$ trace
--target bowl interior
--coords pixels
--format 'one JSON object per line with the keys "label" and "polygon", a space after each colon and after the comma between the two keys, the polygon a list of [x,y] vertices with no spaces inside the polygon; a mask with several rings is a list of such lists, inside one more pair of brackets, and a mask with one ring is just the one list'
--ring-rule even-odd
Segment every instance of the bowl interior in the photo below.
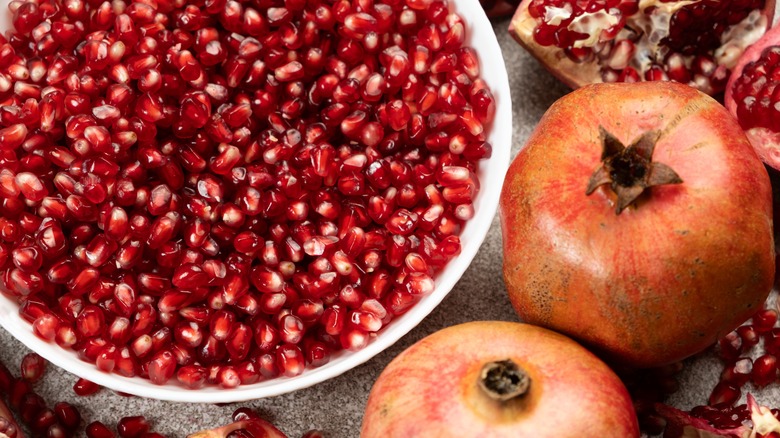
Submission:
{"label": "bowl interior", "polygon": [[[481,162],[478,171],[481,188],[474,202],[475,217],[466,224],[461,235],[462,253],[437,274],[435,291],[424,298],[405,314],[394,320],[379,332],[364,349],[354,352],[341,352],[334,355],[328,364],[318,368],[306,370],[302,375],[290,378],[279,378],[229,390],[209,387],[194,391],[185,389],[174,382],[163,386],[154,385],[146,379],[124,377],[99,371],[92,364],[79,360],[75,352],[62,349],[53,343],[48,343],[33,335],[31,325],[19,317],[17,303],[0,293],[0,325],[28,347],[56,365],[72,373],[114,390],[139,396],[181,402],[228,403],[273,396],[310,386],[338,375],[368,360],[394,343],[413,328],[436,307],[452,288],[472,261],[491,225],[497,206],[503,179],[509,163],[512,137],[512,111],[507,74],[501,51],[491,25],[477,0],[450,0],[451,7],[458,12],[467,24],[466,44],[471,46],[478,52],[482,77],[488,84],[496,101],[496,113],[488,139],[493,147],[493,158]],[[11,27],[10,13],[6,12],[9,0],[0,0],[0,30],[5,31]]]}

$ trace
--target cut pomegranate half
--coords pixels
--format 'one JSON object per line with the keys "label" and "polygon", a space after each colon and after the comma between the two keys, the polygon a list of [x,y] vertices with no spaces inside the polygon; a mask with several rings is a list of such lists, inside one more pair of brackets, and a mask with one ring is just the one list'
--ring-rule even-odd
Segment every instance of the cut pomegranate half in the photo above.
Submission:
{"label": "cut pomegranate half", "polygon": [[708,94],[717,94],[723,91],[731,71],[746,48],[758,40],[769,26],[774,12],[775,0],[686,0],[682,1],[656,0],[596,0],[578,1],[556,0],[523,0],[511,21],[509,30],[516,40],[558,78],[573,88],[600,82],[634,82],[646,80],[672,80],[691,85]]}
{"label": "cut pomegranate half", "polygon": [[664,438],[705,437],[716,438],[763,438],[776,437],[780,432],[780,422],[772,411],[767,407],[759,405],[752,394],[747,394],[747,405],[718,409],[714,408],[694,409],[689,413],[663,404],[656,404],[656,411],[667,420]]}
{"label": "cut pomegranate half", "polygon": [[226,438],[235,435],[237,431],[244,431],[250,436],[257,438],[286,438],[288,437],[268,422],[259,418],[250,418],[252,419],[241,420],[219,428],[190,434],[187,438]]}
{"label": "cut pomegranate half", "polygon": [[780,88],[776,88],[780,81],[780,26],[775,26],[744,53],[729,79],[725,92],[725,105],[739,121],[755,150],[764,163],[776,169],[780,169]]}

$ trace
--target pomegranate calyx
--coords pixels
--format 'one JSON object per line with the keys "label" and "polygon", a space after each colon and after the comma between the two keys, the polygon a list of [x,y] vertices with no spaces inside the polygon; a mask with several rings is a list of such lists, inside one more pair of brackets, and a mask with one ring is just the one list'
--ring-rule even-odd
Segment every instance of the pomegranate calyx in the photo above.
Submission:
{"label": "pomegranate calyx", "polygon": [[481,370],[478,382],[481,389],[492,399],[503,402],[522,396],[527,393],[531,383],[531,380],[527,373],[518,366],[515,362],[509,359],[491,362],[485,364]]}
{"label": "pomegranate calyx", "polygon": [[683,182],[677,173],[667,165],[662,163],[652,162],[652,155],[660,133],[656,131],[647,132],[627,147],[613,135],[600,126],[599,128],[603,146],[602,165],[593,172],[587,186],[586,195],[590,195],[601,185],[608,184],[617,196],[616,214],[619,214],[630,205],[649,187],[667,184],[678,184]]}

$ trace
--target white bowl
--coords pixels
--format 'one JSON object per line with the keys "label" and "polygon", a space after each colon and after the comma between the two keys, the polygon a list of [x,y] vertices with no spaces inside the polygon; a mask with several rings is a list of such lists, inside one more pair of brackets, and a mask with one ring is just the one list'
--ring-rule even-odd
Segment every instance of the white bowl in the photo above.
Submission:
{"label": "white bowl", "polygon": [[[341,374],[367,361],[397,341],[412,329],[436,307],[451,290],[474,258],[490,227],[497,208],[503,180],[509,164],[512,135],[512,114],[509,84],[501,50],[491,25],[477,0],[449,0],[452,6],[467,24],[466,44],[475,48],[480,58],[481,76],[487,83],[496,101],[496,112],[488,140],[493,147],[492,158],[481,161],[478,171],[481,188],[474,202],[475,217],[466,224],[461,233],[462,252],[437,275],[435,291],[424,297],[406,313],[383,328],[364,349],[354,352],[340,352],[333,355],[329,363],[318,368],[308,369],[301,375],[289,378],[282,377],[228,390],[212,387],[190,390],[178,385],[174,377],[169,384],[158,386],[141,377],[129,378],[99,371],[94,365],[80,360],[75,352],[63,349],[54,343],[45,342],[33,334],[31,325],[19,317],[16,302],[0,293],[0,325],[28,347],[56,365],[74,374],[116,391],[150,398],[180,402],[223,403],[236,402],[273,396],[308,387]],[[8,0],[0,0],[0,29],[5,30],[10,26],[7,10]]]}

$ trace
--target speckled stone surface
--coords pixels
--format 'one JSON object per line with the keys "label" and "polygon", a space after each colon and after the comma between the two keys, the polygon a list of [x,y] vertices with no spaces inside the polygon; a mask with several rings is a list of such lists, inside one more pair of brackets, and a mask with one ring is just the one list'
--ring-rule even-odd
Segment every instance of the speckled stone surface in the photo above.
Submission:
{"label": "speckled stone surface", "polygon": [[[372,384],[386,365],[398,354],[417,340],[444,327],[472,320],[517,320],[506,296],[501,273],[501,235],[498,220],[494,219],[491,229],[480,251],[460,281],[443,302],[417,327],[393,346],[366,363],[340,376],[310,388],[285,395],[242,404],[256,409],[292,438],[312,428],[322,429],[330,438],[358,437],[363,410]],[[123,397],[106,390],[85,398],[75,396],[71,388],[77,378],[51,365],[46,378],[36,389],[51,405],[63,399],[77,406],[88,421],[100,420],[113,427],[121,416],[144,414],[153,424],[155,430],[169,437],[184,437],[189,433],[229,422],[231,414],[240,404],[224,406],[172,403],[134,397]],[[514,156],[531,132],[536,123],[549,105],[568,91],[521,49],[507,33],[508,20],[494,21],[494,29],[498,37],[509,73],[514,111],[514,140],[511,146]],[[684,408],[704,403],[718,376],[721,364],[710,353],[688,361],[680,377],[681,390],[668,400],[673,405]],[[5,364],[16,366],[28,350],[0,328],[0,357]],[[775,385],[757,393],[759,401],[780,405],[780,389]]]}

